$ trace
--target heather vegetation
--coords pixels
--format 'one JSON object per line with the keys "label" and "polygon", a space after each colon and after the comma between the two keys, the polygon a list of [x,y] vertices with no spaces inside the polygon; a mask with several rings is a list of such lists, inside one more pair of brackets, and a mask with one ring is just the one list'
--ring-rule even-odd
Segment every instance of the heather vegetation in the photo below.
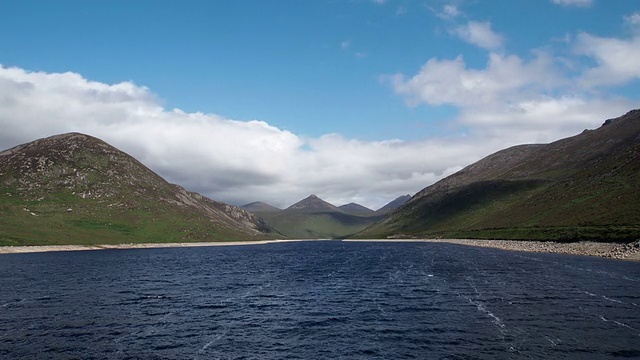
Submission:
{"label": "heather vegetation", "polygon": [[67,134],[35,141],[0,153],[0,241],[0,245],[83,244],[105,244],[155,242],[225,241],[269,238],[273,237],[271,230],[264,222],[245,210],[211,200],[169,183],[130,156],[93,137],[80,134]]}
{"label": "heather vegetation", "polygon": [[400,210],[360,233],[357,237],[438,237],[496,239],[526,239],[568,241],[590,240],[595,241],[627,242],[640,238],[640,111],[634,110],[617,119],[607,120],[598,130],[588,130],[578,135],[549,144],[517,146],[496,153],[422,190]]}

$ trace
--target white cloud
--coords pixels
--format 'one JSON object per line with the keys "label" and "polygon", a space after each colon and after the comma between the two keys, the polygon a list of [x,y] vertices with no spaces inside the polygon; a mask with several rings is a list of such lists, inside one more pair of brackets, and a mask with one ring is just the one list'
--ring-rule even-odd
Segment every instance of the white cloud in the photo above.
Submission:
{"label": "white cloud", "polygon": [[437,16],[443,19],[453,19],[462,15],[461,11],[460,11],[456,5],[452,4],[445,4],[440,12],[435,12]]}
{"label": "white cloud", "polygon": [[511,103],[493,103],[480,106],[464,108],[460,114],[459,121],[472,127],[478,136],[483,136],[489,138],[508,138],[513,144],[532,143],[546,143],[564,137],[574,135],[584,129],[592,129],[601,124],[603,119],[619,116],[640,104],[624,99],[600,99],[581,96],[562,95],[557,97],[543,96],[537,96]]}
{"label": "white cloud", "polygon": [[415,76],[407,80],[401,75],[397,75],[392,79],[396,92],[407,97],[409,103],[415,105],[422,103],[433,105],[453,105],[461,109],[457,121],[471,128],[474,135],[489,139],[503,139],[506,145],[547,142],[575,134],[583,129],[597,127],[601,120],[623,114],[634,106],[633,102],[620,99],[611,100],[594,98],[586,94],[574,95],[562,93],[556,95],[566,84],[565,80],[554,77],[555,72],[547,59],[539,57],[529,62],[524,62],[515,55],[505,57],[492,53],[487,67],[481,70],[467,69],[462,58],[441,61],[436,59],[429,60]]}
{"label": "white cloud", "polygon": [[632,26],[640,26],[640,12],[636,12],[634,13],[624,17],[625,22],[628,24]]}
{"label": "white cloud", "polygon": [[483,22],[469,21],[466,25],[462,25],[455,28],[452,33],[463,40],[469,43],[485,49],[492,50],[501,48],[503,46],[504,40],[503,36],[495,32],[491,28],[491,22]]}
{"label": "white cloud", "polygon": [[593,4],[593,0],[551,0],[553,4],[564,6],[589,7]]}
{"label": "white cloud", "polygon": [[490,53],[487,68],[478,70],[467,68],[461,55],[453,60],[441,60],[434,58],[430,59],[422,67],[418,73],[409,79],[400,74],[393,75],[392,81],[396,92],[406,97],[410,105],[417,105],[423,103],[434,105],[451,104],[459,106],[470,106],[505,100],[511,100],[520,93],[535,90],[542,90],[553,87],[557,78],[548,58],[544,53],[539,53],[534,60],[527,62],[514,55],[506,56]]}
{"label": "white cloud", "polygon": [[578,35],[569,46],[574,46],[579,54],[595,59],[596,65],[581,70],[573,69],[569,74],[565,63],[579,61],[554,56],[544,51],[534,51],[531,59],[526,60],[516,55],[489,53],[486,67],[478,69],[469,68],[461,55],[453,59],[430,58],[411,78],[399,73],[388,77],[396,93],[402,95],[410,106],[427,105],[451,105],[459,109],[459,114],[455,121],[467,127],[474,136],[508,139],[514,143],[546,142],[577,133],[582,129],[597,127],[602,119],[618,116],[632,108],[640,106],[639,101],[604,95],[596,88],[603,85],[615,86],[628,83],[640,77],[640,64],[635,60],[640,58],[640,42],[637,37],[628,40],[609,38],[602,38],[583,33]]}
{"label": "white cloud", "polygon": [[129,153],[169,180],[218,200],[239,204],[260,200],[279,206],[287,206],[313,193],[337,205],[354,201],[376,208],[403,194],[414,193],[442,177],[502,147],[503,143],[497,139],[429,139],[417,142],[390,141],[358,141],[333,134],[307,139],[260,121],[236,121],[211,114],[187,113],[177,109],[163,109],[149,89],[127,82],[112,85],[90,81],[75,73],[55,73],[29,72],[19,68],[0,67],[0,148],[5,148],[55,134],[76,131],[96,136]]}
{"label": "white cloud", "polygon": [[597,62],[597,66],[587,70],[581,78],[583,85],[591,87],[602,85],[620,85],[640,78],[640,37],[640,33],[629,39],[605,38],[596,36],[586,33],[581,33],[577,35],[575,47],[577,53],[591,57]]}

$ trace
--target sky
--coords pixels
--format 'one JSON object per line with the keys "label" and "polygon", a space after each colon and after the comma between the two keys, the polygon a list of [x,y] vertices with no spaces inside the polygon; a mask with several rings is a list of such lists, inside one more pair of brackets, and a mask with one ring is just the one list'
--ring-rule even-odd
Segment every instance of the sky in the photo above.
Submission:
{"label": "sky", "polygon": [[96,136],[132,155],[166,179],[219,201],[240,205],[259,200],[283,208],[313,193],[336,205],[354,202],[376,209],[399,196],[414,193],[496,151],[520,143],[546,143],[600,126],[603,121],[640,107],[640,1],[636,0],[239,0],[198,1],[126,0],[68,1],[0,0],[0,150],[47,136],[74,131]]}

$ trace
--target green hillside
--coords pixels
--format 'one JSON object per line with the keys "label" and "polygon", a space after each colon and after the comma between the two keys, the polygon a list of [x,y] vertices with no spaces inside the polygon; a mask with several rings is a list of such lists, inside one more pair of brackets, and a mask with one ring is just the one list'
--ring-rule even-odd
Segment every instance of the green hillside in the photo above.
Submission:
{"label": "green hillside", "polygon": [[498,152],[422,190],[407,203],[384,219],[358,234],[357,237],[437,237],[521,239],[628,241],[640,238],[640,111],[634,110],[617,119],[608,120],[598,130],[586,130],[582,134],[545,145],[527,145],[514,147]]}
{"label": "green hillside", "polygon": [[[262,218],[275,230],[289,238],[298,239],[329,239],[342,238],[357,233],[381,218],[370,210],[371,214],[362,214],[362,206],[355,204],[351,204],[347,207],[342,209],[328,203],[314,195],[312,195],[281,211],[271,211],[255,212],[256,215]],[[353,209],[354,213],[348,213],[349,209]]]}
{"label": "green hillside", "polygon": [[93,137],[74,133],[41,139],[0,153],[0,245],[79,244],[102,244],[152,242],[224,241],[269,238],[273,236],[270,228],[255,216],[240,208],[217,202],[169,183],[130,156]]}
{"label": "green hillside", "polygon": [[283,212],[260,214],[271,227],[289,238],[296,239],[331,239],[342,238],[359,232],[381,218],[379,217],[367,216],[363,216],[334,212],[303,213]]}

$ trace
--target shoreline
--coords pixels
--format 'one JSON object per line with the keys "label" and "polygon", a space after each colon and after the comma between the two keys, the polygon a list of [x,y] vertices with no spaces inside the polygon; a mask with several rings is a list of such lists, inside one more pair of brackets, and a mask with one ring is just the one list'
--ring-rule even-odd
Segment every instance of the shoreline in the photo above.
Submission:
{"label": "shoreline", "polygon": [[467,246],[484,247],[510,251],[515,251],[545,253],[554,253],[570,255],[589,256],[593,256],[621,260],[640,261],[640,240],[628,244],[599,242],[581,242],[563,243],[551,241],[521,240],[492,240],[470,239],[389,239],[373,240],[347,239],[346,241],[401,242],[421,242],[444,243],[454,244]]}
{"label": "shoreline", "polygon": [[317,241],[315,240],[282,240],[263,240],[241,241],[215,242],[196,242],[174,243],[138,243],[116,244],[69,245],[42,245],[20,246],[0,246],[0,254],[34,253],[45,252],[74,251],[87,251],[110,250],[144,249],[165,248],[200,247],[223,246],[259,245],[266,244],[305,241]]}
{"label": "shoreline", "polygon": [[[347,242],[418,242],[447,243],[467,246],[484,247],[513,251],[566,254],[571,255],[594,256],[622,260],[640,261],[640,241],[627,244],[596,242],[561,243],[549,241],[517,240],[490,240],[468,239],[343,239]],[[324,241],[328,239],[305,239],[283,240],[264,240],[217,242],[167,243],[140,243],[118,244],[72,245],[44,245],[22,246],[0,246],[0,254],[34,253],[43,252],[114,250],[168,248],[227,246],[260,245],[279,243],[310,241]]]}

